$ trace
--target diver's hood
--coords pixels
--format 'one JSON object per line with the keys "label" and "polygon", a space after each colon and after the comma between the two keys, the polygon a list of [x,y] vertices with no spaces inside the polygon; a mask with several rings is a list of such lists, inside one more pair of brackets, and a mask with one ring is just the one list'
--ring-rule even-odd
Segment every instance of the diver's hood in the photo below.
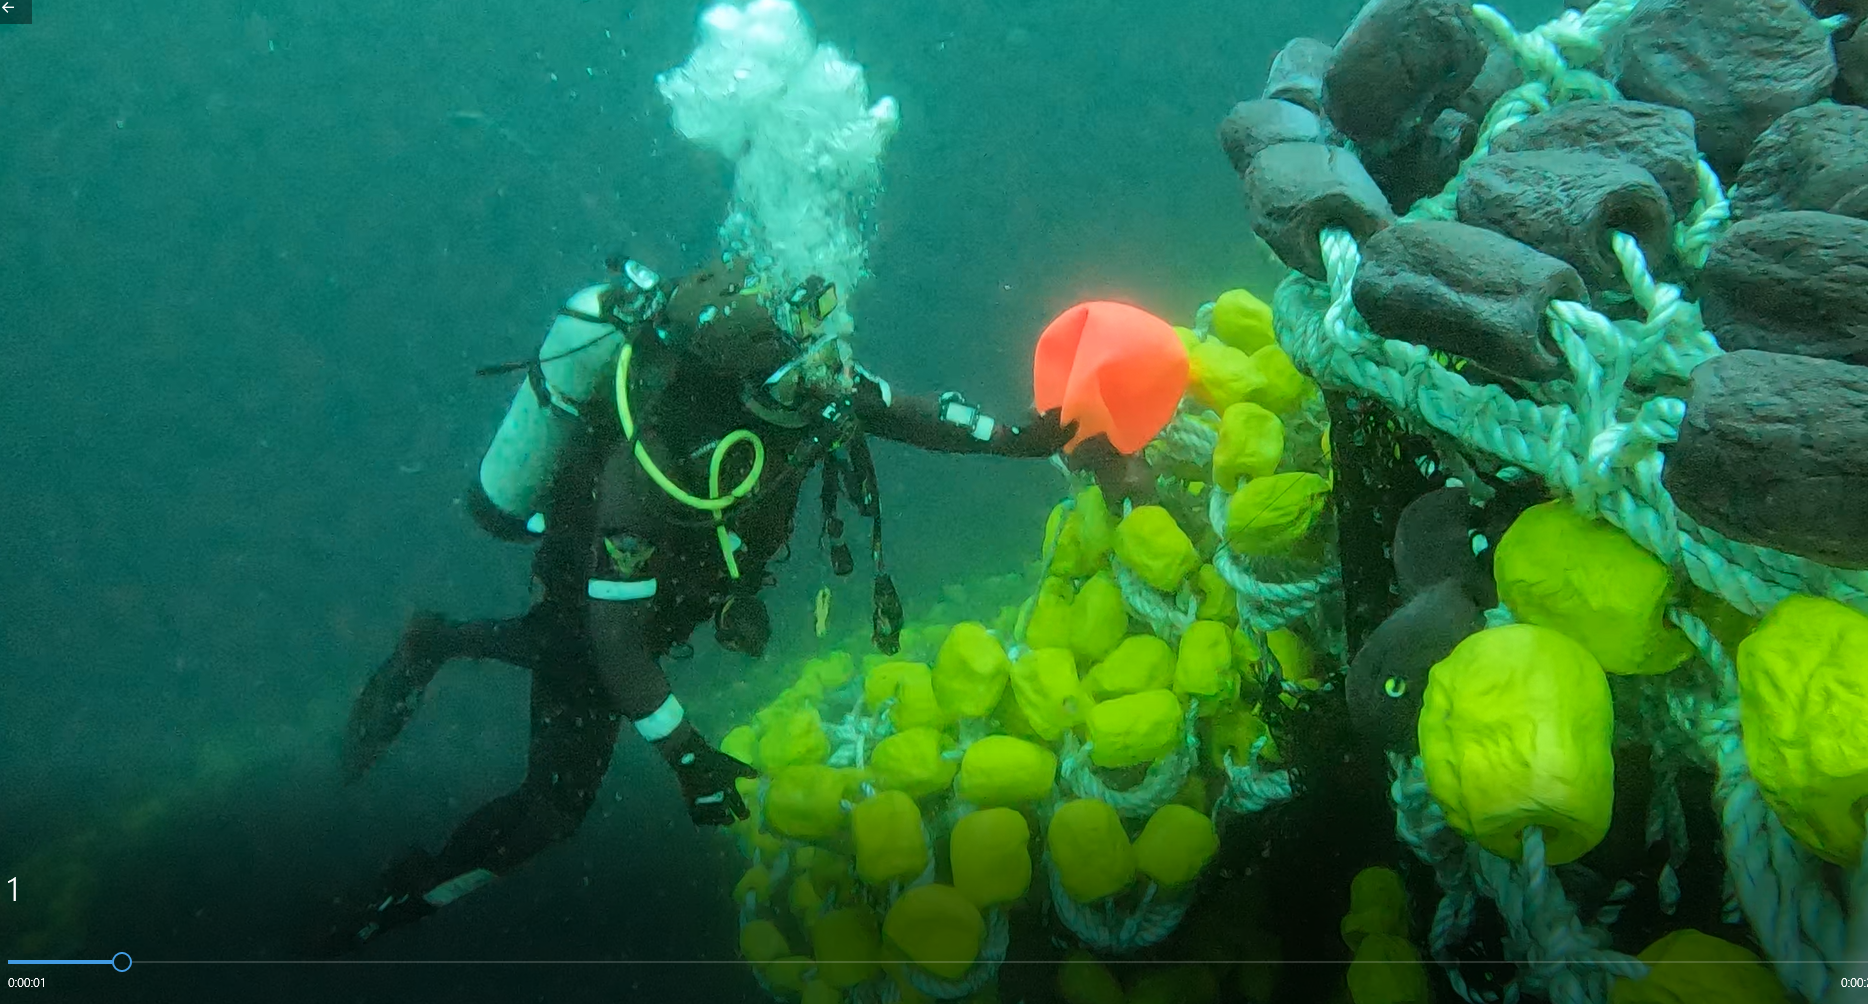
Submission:
{"label": "diver's hood", "polygon": [[747,272],[741,263],[708,266],[681,280],[667,304],[663,315],[668,341],[694,359],[726,375],[742,379],[765,377],[796,357],[797,348],[757,297],[747,290]]}

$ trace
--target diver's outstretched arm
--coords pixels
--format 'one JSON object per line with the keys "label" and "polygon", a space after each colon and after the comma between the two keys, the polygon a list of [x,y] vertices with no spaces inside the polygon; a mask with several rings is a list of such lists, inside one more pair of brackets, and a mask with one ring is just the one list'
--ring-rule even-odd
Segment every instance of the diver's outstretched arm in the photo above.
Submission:
{"label": "diver's outstretched arm", "polygon": [[[643,640],[642,619],[652,608],[632,605],[629,598],[603,599],[593,595],[589,613],[591,640],[600,680],[639,734],[654,746],[676,773],[691,819],[698,825],[727,825],[750,814],[733,781],[758,776],[754,769],[714,749],[685,718],[684,709],[670,689],[665,674]],[[594,593],[606,591],[603,583],[622,581],[592,579]]]}
{"label": "diver's outstretched arm", "polygon": [[[986,454],[1018,458],[1043,458],[1059,452],[1074,435],[1075,423],[1062,423],[1060,410],[1031,414],[1015,426],[998,422],[954,393],[933,397],[895,394],[887,383],[864,372],[854,400],[865,430],[879,437],[938,452]],[[1124,499],[1140,506],[1155,501],[1154,474],[1140,455],[1122,455],[1100,434],[1081,443],[1063,459],[1072,470],[1089,471],[1103,488],[1106,501],[1117,513]]]}
{"label": "diver's outstretched arm", "polygon": [[1024,458],[1043,458],[1059,450],[1069,439],[1072,431],[1058,422],[1056,413],[1028,416],[1016,425],[1001,422],[955,392],[932,396],[897,394],[888,382],[862,371],[853,400],[865,431],[881,438],[936,452],[982,454]]}

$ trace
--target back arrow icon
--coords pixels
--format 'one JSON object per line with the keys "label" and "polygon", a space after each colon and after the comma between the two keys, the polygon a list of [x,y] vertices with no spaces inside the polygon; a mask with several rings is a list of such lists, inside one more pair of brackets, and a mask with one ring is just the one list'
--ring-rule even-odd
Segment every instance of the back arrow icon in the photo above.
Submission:
{"label": "back arrow icon", "polygon": [[0,3],[0,12],[9,12],[13,9],[10,3]]}

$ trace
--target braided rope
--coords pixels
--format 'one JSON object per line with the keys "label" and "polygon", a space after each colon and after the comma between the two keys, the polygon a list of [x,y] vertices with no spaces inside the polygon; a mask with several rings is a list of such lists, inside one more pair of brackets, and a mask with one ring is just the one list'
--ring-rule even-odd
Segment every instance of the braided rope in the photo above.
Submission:
{"label": "braided rope", "polygon": [[[1644,322],[1611,322],[1578,303],[1553,305],[1552,329],[1581,383],[1568,382],[1575,399],[1548,407],[1513,401],[1496,388],[1476,388],[1432,361],[1424,349],[1382,339],[1363,328],[1349,297],[1359,253],[1346,233],[1328,230],[1321,236],[1331,295],[1320,303],[1320,286],[1293,275],[1278,291],[1280,327],[1280,343],[1313,376],[1371,393],[1403,414],[1414,413],[1463,442],[1536,472],[1670,563],[1679,558],[1693,580],[1753,615],[1800,588],[1868,611],[1868,572],[1839,570],[1767,548],[1738,544],[1686,521],[1660,484],[1661,458],[1656,447],[1677,438],[1685,404],[1666,397],[1627,404],[1639,413],[1629,424],[1614,422],[1617,383],[1650,386],[1660,378],[1682,379],[1719,349],[1691,303],[1674,286],[1654,281],[1633,238],[1618,234],[1612,239],[1635,301],[1646,315]],[[1604,0],[1521,34],[1503,15],[1481,3],[1474,15],[1511,52],[1528,82],[1501,97],[1489,112],[1474,150],[1441,194],[1422,200],[1405,218],[1454,218],[1453,198],[1470,165],[1488,153],[1492,139],[1513,125],[1568,99],[1612,100],[1613,87],[1583,68],[1601,59],[1604,38],[1630,16],[1634,0]],[[1676,226],[1675,245],[1683,261],[1697,270],[1730,221],[1730,202],[1715,173],[1702,158],[1698,165],[1699,197],[1689,218]],[[1592,358],[1611,361],[1608,372],[1585,361],[1584,348]]]}
{"label": "braided rope", "polygon": [[1567,10],[1559,17],[1533,30],[1537,34],[1555,43],[1572,65],[1591,65],[1601,59],[1603,52],[1602,41],[1621,27],[1636,7],[1635,0],[1601,0],[1584,10]]}
{"label": "braided rope", "polygon": [[887,701],[872,715],[865,715],[863,711],[864,703],[859,695],[853,708],[837,721],[823,728],[832,745],[832,751],[826,763],[833,767],[863,767],[873,746],[896,731],[887,712],[893,700]]}
{"label": "braided rope", "polygon": [[752,969],[755,980],[761,991],[765,993],[769,999],[778,1002],[788,1002],[792,995],[787,991],[782,990],[771,983],[759,967],[755,965]]}
{"label": "braided rope", "polygon": [[1713,693],[1706,697],[1686,694],[1672,701],[1683,724],[1699,737],[1716,769],[1714,798],[1720,813],[1725,858],[1734,896],[1785,985],[1813,1002],[1821,999],[1831,985],[1829,959],[1841,960],[1846,950],[1847,926],[1842,909],[1822,883],[1819,862],[1787,832],[1751,774],[1742,739],[1738,705],[1739,688],[1736,667],[1718,639],[1698,616],[1677,608],[1668,615],[1694,645],[1712,674]]}
{"label": "braided rope", "polygon": [[1059,776],[1063,788],[1075,798],[1092,798],[1107,803],[1125,818],[1146,818],[1173,800],[1183,786],[1197,759],[1199,744],[1195,723],[1198,704],[1193,702],[1184,716],[1180,739],[1173,750],[1151,762],[1142,781],[1128,789],[1111,789],[1098,776],[1090,757],[1094,743],[1080,743],[1074,732],[1065,732],[1059,760]]}
{"label": "braided rope", "polygon": [[[1322,244],[1330,281],[1327,287],[1295,274],[1285,280],[1274,299],[1281,343],[1301,367],[1326,384],[1351,387],[1458,439],[1461,443],[1539,475],[1667,562],[1680,561],[1692,580],[1747,613],[1758,614],[1799,588],[1868,611],[1868,572],[1830,568],[1797,556],[1735,542],[1702,528],[1676,509],[1660,480],[1662,459],[1657,447],[1675,434],[1685,406],[1665,397],[1641,403],[1637,418],[1623,430],[1610,425],[1593,464],[1580,411],[1605,398],[1600,385],[1582,387],[1576,403],[1543,404],[1513,399],[1499,387],[1474,386],[1433,359],[1425,347],[1379,338],[1362,323],[1349,296],[1361,254],[1346,231],[1325,231]],[[1600,315],[1591,320],[1582,304],[1553,308],[1553,327],[1568,327],[1559,337],[1573,366],[1581,363],[1590,338],[1619,338],[1629,354],[1645,347],[1655,372],[1680,369],[1711,348],[1676,333],[1697,314],[1656,282],[1652,302],[1659,309],[1644,322],[1649,331],[1640,342]],[[1632,241],[1616,241],[1626,271],[1644,273]],[[1593,371],[1585,364],[1580,379],[1586,384]],[[1598,422],[1607,410],[1597,403]]]}
{"label": "braided rope", "polygon": [[1567,12],[1565,16],[1530,32],[1518,33],[1503,14],[1485,4],[1475,4],[1472,9],[1477,21],[1509,51],[1527,82],[1505,93],[1488,111],[1472,151],[1440,192],[1417,202],[1403,218],[1455,220],[1457,193],[1473,164],[1489,154],[1496,137],[1530,117],[1547,111],[1556,103],[1575,99],[1612,100],[1619,96],[1612,84],[1597,74],[1571,64],[1585,65],[1600,59],[1602,37],[1621,23],[1634,8],[1630,0],[1603,0],[1584,12]]}
{"label": "braided rope", "polygon": [[1590,923],[1597,928],[1606,928],[1616,924],[1629,901],[1638,888],[1634,883],[1626,880],[1618,880],[1604,903],[1597,911]]}
{"label": "braided rope", "polygon": [[1213,336],[1213,317],[1216,305],[1214,302],[1207,302],[1197,309],[1192,329],[1201,341]]}
{"label": "braided rope", "polygon": [[[1679,872],[1686,864],[1691,847],[1684,804],[1678,787],[1682,765],[1702,759],[1695,723],[1700,712],[1686,710],[1686,700],[1704,707],[1698,662],[1661,677],[1635,677],[1625,682],[1638,690],[1637,713],[1624,738],[1622,721],[1617,723],[1618,745],[1647,745],[1653,781],[1645,822],[1645,843],[1650,849],[1664,841],[1667,846],[1666,860],[1655,880],[1658,905],[1665,916],[1675,915],[1681,896]],[[1674,613],[1691,619],[1694,630],[1706,632],[1705,625],[1693,616],[1677,609]]]}
{"label": "braided rope", "polygon": [[1169,457],[1201,467],[1210,466],[1218,439],[1218,433],[1212,426],[1183,412],[1177,415],[1152,443]]}
{"label": "braided rope", "polygon": [[1177,643],[1180,637],[1195,620],[1198,602],[1190,587],[1183,584],[1177,595],[1172,596],[1151,586],[1112,554],[1109,558],[1110,567],[1126,607],[1133,615],[1146,622],[1154,634],[1171,644]]}
{"label": "braided rope", "polygon": [[1329,566],[1313,578],[1290,582],[1276,582],[1256,577],[1247,568],[1243,560],[1228,549],[1221,549],[1214,556],[1214,568],[1234,592],[1238,615],[1242,623],[1257,632],[1268,633],[1309,616],[1324,600],[1334,595],[1341,582],[1340,566]]}
{"label": "braided rope", "polygon": [[1527,32],[1518,33],[1504,15],[1488,5],[1475,4],[1474,16],[1508,48],[1527,79],[1550,81],[1556,92],[1598,100],[1614,100],[1620,96],[1611,83],[1586,68],[1602,61],[1604,39],[1620,27],[1635,9],[1634,0],[1603,0],[1582,11],[1567,11],[1561,16]]}
{"label": "braided rope", "polygon": [[1234,592],[1236,606],[1241,623],[1254,632],[1267,633],[1308,616],[1341,586],[1341,565],[1329,564],[1312,577],[1291,581],[1273,581],[1254,575],[1249,561],[1224,544],[1230,495],[1213,486],[1209,491],[1208,520],[1221,543],[1212,560],[1215,570]]}
{"label": "braided rope", "polygon": [[1192,886],[1165,894],[1157,884],[1150,881],[1136,906],[1131,909],[1118,908],[1115,895],[1088,905],[1074,900],[1063,887],[1060,874],[1047,851],[1043,859],[1053,907],[1060,920],[1087,947],[1095,951],[1116,954],[1127,954],[1159,943],[1167,938],[1181,923],[1193,901]]}
{"label": "braided rope", "polygon": [[1648,966],[1631,956],[1602,947],[1608,943],[1607,933],[1584,925],[1554,873],[1547,866],[1542,827],[1530,826],[1524,830],[1522,859],[1515,863],[1469,843],[1468,853],[1478,888],[1497,904],[1527,964],[1520,969],[1519,981],[1524,991],[1545,994],[1553,1004],[1597,1004],[1606,1000],[1610,981],[1616,977],[1636,979],[1646,975]]}
{"label": "braided rope", "polygon": [[1463,1000],[1474,1000],[1458,973],[1454,950],[1464,942],[1478,900],[1464,839],[1448,827],[1443,810],[1431,796],[1420,756],[1406,758],[1391,752],[1388,757],[1394,776],[1389,793],[1396,812],[1395,835],[1414,852],[1417,858],[1431,867],[1442,894],[1429,929],[1429,952]]}
{"label": "braided rope", "polygon": [[1295,793],[1292,773],[1289,769],[1268,769],[1261,765],[1261,750],[1269,740],[1269,735],[1257,737],[1252,745],[1245,765],[1235,765],[1230,749],[1223,754],[1223,764],[1227,777],[1226,787],[1215,802],[1211,815],[1217,819],[1227,812],[1242,815],[1257,813],[1292,799]]}
{"label": "braided rope", "polygon": [[910,964],[904,967],[908,981],[917,991],[931,998],[942,1000],[955,1000],[971,996],[993,980],[1004,961],[1009,947],[1009,923],[1004,910],[994,909],[988,913],[986,930],[978,956],[966,973],[957,979],[949,980],[938,977],[916,965]]}
{"label": "braided rope", "polygon": [[1699,197],[1690,222],[1684,221],[1676,225],[1675,242],[1683,261],[1694,270],[1703,269],[1709,256],[1711,248],[1724,233],[1731,223],[1731,208],[1727,192],[1722,190],[1718,176],[1702,157],[1698,164]]}
{"label": "braided rope", "polygon": [[1655,761],[1654,785],[1648,806],[1646,822],[1646,845],[1651,848],[1665,840],[1668,847],[1667,859],[1657,879],[1659,905],[1664,914],[1671,916],[1676,912],[1681,893],[1677,872],[1686,862],[1690,848],[1685,811],[1678,787],[1678,774],[1671,760],[1664,758],[1657,744],[1653,757]]}
{"label": "braided rope", "polygon": [[1849,898],[1852,908],[1847,928],[1847,962],[1836,966],[1836,973],[1860,979],[1868,978],[1868,841],[1865,841],[1860,859],[1850,879]]}
{"label": "braided rope", "polygon": [[[1451,829],[1427,785],[1421,759],[1390,756],[1396,775],[1389,792],[1396,809],[1396,835],[1430,866],[1443,893],[1428,934],[1430,954],[1455,978],[1452,952],[1465,937],[1480,893],[1496,902],[1510,929],[1509,953],[1528,963],[1507,993],[1512,997],[1521,992],[1543,992],[1556,1004],[1584,1004],[1605,1000],[1609,980],[1615,977],[1639,978],[1647,967],[1634,958],[1605,949],[1607,933],[1584,925],[1545,861],[1541,828],[1526,828],[1523,859],[1516,864],[1490,853]],[[1455,981],[1455,989],[1471,1000],[1461,981]]]}
{"label": "braided rope", "polygon": [[1727,868],[1733,878],[1736,898],[1785,985],[1810,1000],[1819,1000],[1828,987],[1827,968],[1819,949],[1804,938],[1795,889],[1802,866],[1794,843],[1789,844],[1774,813],[1770,810],[1749,771],[1739,737],[1734,727],[1717,746],[1718,778],[1714,795],[1720,807]]}

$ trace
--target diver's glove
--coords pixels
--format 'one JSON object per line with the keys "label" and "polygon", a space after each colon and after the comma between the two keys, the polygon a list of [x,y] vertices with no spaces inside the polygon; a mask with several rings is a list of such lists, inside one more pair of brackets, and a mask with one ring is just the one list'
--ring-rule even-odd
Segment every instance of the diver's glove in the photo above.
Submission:
{"label": "diver's glove", "polygon": [[1076,432],[1077,422],[1064,423],[1061,419],[1061,408],[1041,413],[1034,411],[1027,413],[1012,429],[1016,455],[1041,458],[1062,450]]}
{"label": "diver's glove", "polygon": [[1073,471],[1089,471],[1094,478],[1112,515],[1120,519],[1125,501],[1135,506],[1154,504],[1158,501],[1156,486],[1156,473],[1143,453],[1123,454],[1116,450],[1105,435],[1098,434],[1080,442],[1065,459],[1066,466]]}
{"label": "diver's glove", "polygon": [[757,778],[758,772],[744,763],[713,748],[692,725],[684,722],[671,735],[653,744],[675,772],[691,819],[697,825],[729,825],[749,815],[749,810],[735,783],[739,778]]}

